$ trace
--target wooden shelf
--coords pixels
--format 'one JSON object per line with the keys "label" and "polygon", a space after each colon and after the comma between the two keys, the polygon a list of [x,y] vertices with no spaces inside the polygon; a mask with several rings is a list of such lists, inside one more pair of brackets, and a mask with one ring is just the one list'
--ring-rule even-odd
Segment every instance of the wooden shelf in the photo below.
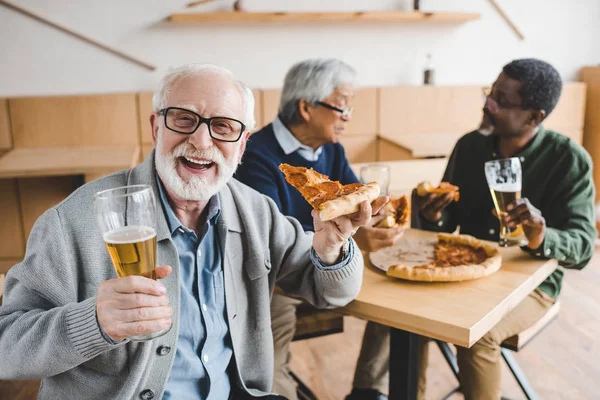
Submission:
{"label": "wooden shelf", "polygon": [[140,149],[136,147],[112,146],[89,146],[83,147],[35,148],[16,148],[0,157],[0,178],[55,176],[107,173],[135,166],[139,160]]}
{"label": "wooden shelf", "polygon": [[423,22],[428,21],[446,23],[461,23],[479,19],[480,15],[476,13],[461,13],[441,12],[431,13],[412,11],[370,11],[366,12],[243,12],[183,12],[171,14],[168,18],[169,21],[176,22],[276,22],[314,22],[359,21],[382,22]]}
{"label": "wooden shelf", "polygon": [[392,143],[402,147],[411,152],[412,156],[417,158],[430,157],[448,157],[457,141],[464,133],[432,133],[428,134],[396,135],[384,134],[380,134],[380,137]]}

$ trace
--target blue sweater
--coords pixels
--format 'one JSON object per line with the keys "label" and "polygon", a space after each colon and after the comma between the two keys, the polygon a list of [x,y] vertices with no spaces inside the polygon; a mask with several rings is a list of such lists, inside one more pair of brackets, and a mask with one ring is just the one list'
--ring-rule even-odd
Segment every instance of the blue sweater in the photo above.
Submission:
{"label": "blue sweater", "polygon": [[286,163],[295,166],[301,166],[314,169],[318,172],[327,175],[332,180],[340,181],[343,185],[360,182],[350,167],[343,148],[341,144],[325,144],[317,162],[309,161],[299,155],[297,151],[286,155],[276,139],[271,123],[250,136],[242,162],[235,175],[238,180],[273,199],[282,213],[296,218],[306,231],[314,231],[313,220],[311,214],[312,208],[296,189],[286,182],[283,174],[278,168],[279,164]]}

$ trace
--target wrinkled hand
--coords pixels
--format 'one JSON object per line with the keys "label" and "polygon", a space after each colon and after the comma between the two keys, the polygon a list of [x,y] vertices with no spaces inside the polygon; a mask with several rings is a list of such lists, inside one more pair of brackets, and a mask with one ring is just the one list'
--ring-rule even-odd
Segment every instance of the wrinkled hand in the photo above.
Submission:
{"label": "wrinkled hand", "polygon": [[413,192],[413,197],[416,203],[416,208],[420,213],[423,218],[430,222],[438,222],[442,217],[442,213],[445,208],[454,201],[455,193],[430,193],[425,196],[421,196],[417,195],[416,188]]}
{"label": "wrinkled hand", "polygon": [[[98,290],[96,302],[96,309],[98,321],[102,329],[113,341],[118,342],[132,336],[156,332],[170,327],[173,310],[170,306],[165,287],[160,283],[151,279],[140,276],[131,276],[108,280],[101,283]],[[160,266],[156,268],[157,278],[166,278],[172,271],[171,266]]]}
{"label": "wrinkled hand", "polygon": [[520,224],[522,224],[524,232],[529,242],[528,247],[533,250],[538,249],[542,244],[544,240],[546,226],[546,222],[540,210],[539,210],[532,205],[527,198],[522,198],[510,203],[507,207],[507,214],[503,216],[503,221],[510,229],[514,229]]}
{"label": "wrinkled hand", "polygon": [[403,235],[404,229],[399,227],[395,228],[377,228],[376,225],[386,217],[388,213],[383,211],[372,218],[369,224],[359,228],[354,236],[354,238],[361,250],[366,251],[373,252],[383,248],[391,246],[397,243]]}
{"label": "wrinkled hand", "polygon": [[377,214],[379,211],[389,200],[389,196],[380,196],[370,204],[367,200],[361,203],[359,211],[353,214],[341,216],[330,221],[321,221],[316,210],[312,212],[315,231],[313,239],[313,246],[320,260],[327,265],[334,265],[339,259],[342,248],[351,236],[355,234],[359,227],[369,224],[371,220],[371,216]]}

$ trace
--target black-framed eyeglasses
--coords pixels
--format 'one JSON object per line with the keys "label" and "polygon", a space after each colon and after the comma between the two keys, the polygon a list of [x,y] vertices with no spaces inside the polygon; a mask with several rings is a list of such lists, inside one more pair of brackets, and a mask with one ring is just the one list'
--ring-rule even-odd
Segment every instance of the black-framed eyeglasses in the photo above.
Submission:
{"label": "black-framed eyeglasses", "polygon": [[193,111],[177,107],[168,107],[160,110],[159,114],[164,115],[164,121],[165,125],[168,129],[181,134],[193,134],[203,122],[207,124],[210,137],[216,140],[226,142],[237,142],[240,138],[245,129],[245,125],[241,121],[226,117],[217,117],[205,118]]}
{"label": "black-framed eyeglasses", "polygon": [[513,104],[499,99],[497,96],[493,95],[493,91],[491,87],[483,87],[482,90],[484,97],[485,101],[489,98],[493,100],[500,108],[509,109],[516,109],[514,108],[524,109],[522,104]]}
{"label": "black-framed eyeglasses", "polygon": [[352,115],[353,109],[352,107],[347,108],[343,109],[339,108],[322,101],[318,101],[315,103],[326,108],[340,113],[343,118],[348,118]]}

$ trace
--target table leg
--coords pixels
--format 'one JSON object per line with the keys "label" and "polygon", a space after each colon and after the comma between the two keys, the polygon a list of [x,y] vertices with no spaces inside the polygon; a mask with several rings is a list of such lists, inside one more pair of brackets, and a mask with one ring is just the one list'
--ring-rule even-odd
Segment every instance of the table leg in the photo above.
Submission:
{"label": "table leg", "polygon": [[389,400],[416,400],[417,396],[419,367],[420,362],[419,335],[390,327],[390,367],[389,390]]}

